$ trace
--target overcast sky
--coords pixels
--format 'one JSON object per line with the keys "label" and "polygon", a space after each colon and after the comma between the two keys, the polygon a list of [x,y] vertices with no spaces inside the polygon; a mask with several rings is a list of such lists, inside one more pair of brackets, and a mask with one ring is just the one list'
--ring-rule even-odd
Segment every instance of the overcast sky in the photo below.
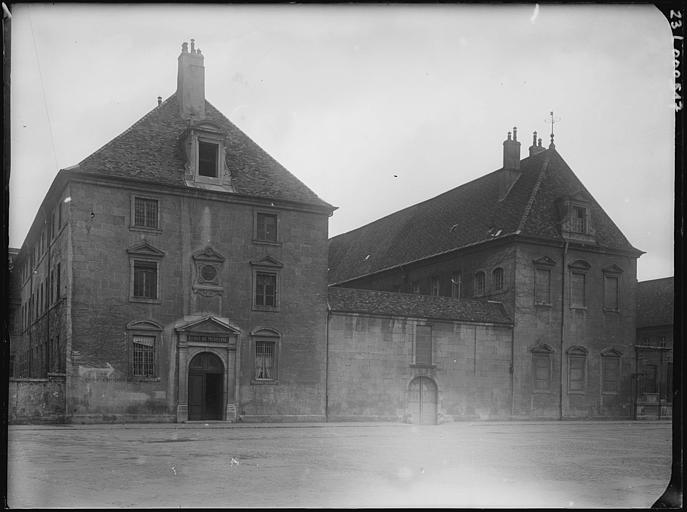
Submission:
{"label": "overcast sky", "polygon": [[12,131],[10,247],[20,247],[42,200],[58,170],[75,164],[123,131],[176,90],[177,59],[182,42],[194,38],[205,56],[206,97],[211,103],[321,197],[338,208],[330,220],[330,236],[343,233],[402,208],[420,202],[501,167],[503,139],[517,125],[524,158],[535,129],[548,146],[550,110],[561,120],[554,127],[557,150],[634,246],[646,252],[638,261],[638,280],[673,276],[674,130],[672,38],[665,17],[653,6],[320,6],[16,5],[12,11],[11,127]]}

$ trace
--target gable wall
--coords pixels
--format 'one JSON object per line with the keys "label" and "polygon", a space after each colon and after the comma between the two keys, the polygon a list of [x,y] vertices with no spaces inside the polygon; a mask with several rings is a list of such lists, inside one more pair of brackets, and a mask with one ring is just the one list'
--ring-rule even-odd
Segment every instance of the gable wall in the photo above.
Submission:
{"label": "gable wall", "polygon": [[[564,417],[631,416],[632,389],[631,380],[634,364],[636,262],[635,258],[569,248],[563,265],[563,248],[531,244],[518,244],[517,251],[515,322],[515,415],[557,418],[560,413],[558,409],[561,378],[561,363],[563,368],[563,413]],[[551,388],[546,392],[535,392],[531,349],[538,343],[546,344],[554,350],[551,356],[552,367]],[[616,394],[603,393],[601,389],[601,350],[614,348],[621,352],[621,390]],[[584,393],[568,393],[567,350],[575,345],[587,349],[586,380]],[[551,258],[556,263],[551,269],[551,306],[534,305],[534,260],[544,256]],[[570,304],[570,270],[568,265],[577,260],[583,260],[591,264],[586,276],[586,309],[571,309]],[[620,281],[620,312],[604,312],[603,268],[614,264],[623,269]],[[562,288],[563,268],[565,272],[563,343],[561,348]]]}

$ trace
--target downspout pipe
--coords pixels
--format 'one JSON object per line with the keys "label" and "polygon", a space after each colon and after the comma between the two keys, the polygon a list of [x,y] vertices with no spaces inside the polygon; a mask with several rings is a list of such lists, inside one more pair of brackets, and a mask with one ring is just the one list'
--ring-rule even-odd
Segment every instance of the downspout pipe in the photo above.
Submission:
{"label": "downspout pipe", "polygon": [[511,392],[511,419],[513,419],[515,407],[514,381],[514,331],[515,327],[514,322],[511,328],[511,361],[510,370]]}
{"label": "downspout pipe", "polygon": [[561,285],[561,310],[560,333],[559,376],[560,374],[559,391],[559,420],[563,420],[563,398],[564,376],[564,345],[565,313],[565,298],[566,282],[565,278],[566,272],[566,262],[568,247],[568,241],[566,240],[563,247],[562,256]]}
{"label": "downspout pipe", "polygon": [[329,335],[331,316],[331,307],[328,300],[327,303],[327,309],[326,322],[325,329],[326,327],[325,346],[326,353],[325,362],[325,422],[329,422],[328,407],[328,387],[329,365]]}

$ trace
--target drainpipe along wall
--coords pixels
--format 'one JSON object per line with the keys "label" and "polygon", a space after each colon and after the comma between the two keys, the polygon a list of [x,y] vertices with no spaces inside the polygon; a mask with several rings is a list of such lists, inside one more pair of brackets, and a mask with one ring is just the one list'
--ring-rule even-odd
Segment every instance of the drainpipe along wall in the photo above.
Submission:
{"label": "drainpipe along wall", "polygon": [[560,358],[559,362],[560,366],[559,371],[560,376],[559,389],[559,420],[563,418],[563,398],[564,376],[564,336],[565,314],[565,290],[566,260],[568,248],[568,241],[565,241],[563,248],[562,258],[561,283],[561,300],[560,343]]}

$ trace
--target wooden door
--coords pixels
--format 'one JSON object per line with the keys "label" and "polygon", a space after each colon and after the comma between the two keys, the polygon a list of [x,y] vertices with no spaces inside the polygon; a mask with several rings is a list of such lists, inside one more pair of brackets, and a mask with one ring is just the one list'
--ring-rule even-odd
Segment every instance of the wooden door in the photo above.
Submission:
{"label": "wooden door", "polygon": [[417,377],[410,383],[408,399],[408,415],[412,424],[429,424],[434,425],[437,421],[437,387],[433,380],[427,377]]}

